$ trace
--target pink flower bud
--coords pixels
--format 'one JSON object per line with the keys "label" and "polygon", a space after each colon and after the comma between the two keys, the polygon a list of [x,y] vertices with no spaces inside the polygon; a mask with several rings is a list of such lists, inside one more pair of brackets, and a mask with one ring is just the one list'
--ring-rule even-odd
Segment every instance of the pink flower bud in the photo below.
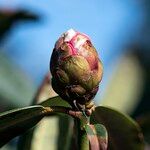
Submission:
{"label": "pink flower bud", "polygon": [[84,34],[77,32],[72,29],[70,29],[59,38],[56,43],[52,54],[50,64],[50,68],[52,75],[52,86],[56,93],[58,93],[60,97],[61,97],[71,103],[75,100],[81,105],[84,105],[92,100],[96,94],[98,90],[99,84],[101,80],[102,76],[103,70],[101,62],[98,57],[98,55],[88,36]]}

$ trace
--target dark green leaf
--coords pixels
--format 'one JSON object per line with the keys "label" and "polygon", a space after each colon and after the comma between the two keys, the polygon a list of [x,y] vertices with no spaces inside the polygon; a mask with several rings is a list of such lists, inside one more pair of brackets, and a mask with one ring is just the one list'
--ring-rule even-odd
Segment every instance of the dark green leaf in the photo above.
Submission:
{"label": "dark green leaf", "polygon": [[129,117],[111,108],[108,108],[103,106],[99,106],[98,108],[97,106],[91,117],[91,123],[96,124],[94,123],[99,123],[104,125],[108,131],[109,141],[108,149],[115,150],[142,150],[144,149],[143,138],[143,134],[142,134],[140,129],[136,122],[134,121]]}
{"label": "dark green leaf", "polygon": [[1,147],[5,144],[10,140],[15,137],[21,134],[27,130],[31,128],[37,124],[44,116],[44,107],[40,106],[32,106],[23,108],[19,109],[16,109],[9,111],[0,114],[0,147]]}
{"label": "dark green leaf", "polygon": [[71,108],[71,105],[67,102],[59,97],[60,96],[56,96],[54,97],[47,99],[49,100],[44,101],[41,103],[39,104],[46,107],[53,106],[62,106]]}
{"label": "dark green leaf", "polygon": [[89,124],[85,125],[85,128],[87,135],[88,138],[90,143],[90,150],[105,150],[107,149],[108,137],[106,129],[103,125],[100,124],[88,125]]}

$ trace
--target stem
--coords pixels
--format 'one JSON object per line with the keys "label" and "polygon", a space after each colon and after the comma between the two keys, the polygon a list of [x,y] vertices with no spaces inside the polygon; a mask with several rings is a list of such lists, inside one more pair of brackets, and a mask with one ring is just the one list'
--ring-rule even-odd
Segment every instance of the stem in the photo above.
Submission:
{"label": "stem", "polygon": [[76,122],[77,131],[78,139],[78,149],[81,150],[89,150],[89,141],[88,141],[86,133],[83,127],[83,124],[81,119],[77,119],[75,120]]}

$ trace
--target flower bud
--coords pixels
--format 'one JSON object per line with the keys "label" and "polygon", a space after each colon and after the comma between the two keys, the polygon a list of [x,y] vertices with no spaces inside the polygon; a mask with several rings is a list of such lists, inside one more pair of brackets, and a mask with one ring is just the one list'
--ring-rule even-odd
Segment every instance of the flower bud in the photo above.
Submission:
{"label": "flower bud", "polygon": [[84,34],[77,32],[72,29],[70,29],[59,38],[56,43],[51,57],[50,66],[50,70],[52,74],[52,86],[55,92],[59,94],[59,96],[70,103],[73,103],[74,99],[79,105],[84,105],[92,100],[96,94],[98,90],[99,84],[101,80],[103,70],[101,62],[98,57],[98,55],[88,36]]}

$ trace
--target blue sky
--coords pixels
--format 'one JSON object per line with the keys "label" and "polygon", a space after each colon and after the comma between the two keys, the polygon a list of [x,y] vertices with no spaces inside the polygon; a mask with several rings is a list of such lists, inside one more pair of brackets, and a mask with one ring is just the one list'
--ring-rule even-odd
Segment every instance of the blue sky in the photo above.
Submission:
{"label": "blue sky", "polygon": [[93,43],[98,51],[104,65],[104,73],[103,86],[106,85],[108,79],[112,71],[116,61],[118,57],[124,53],[125,47],[136,40],[139,34],[144,21],[144,13],[139,0],[128,0],[124,1],[116,0],[115,1],[111,0],[101,1],[103,0],[79,0],[73,1],[67,0],[63,1],[59,0],[44,0],[40,1],[34,0],[30,1],[22,0],[0,0],[0,7],[10,8],[14,9],[19,8],[23,8],[29,10],[38,14],[41,16],[41,20],[37,23],[18,23],[16,28],[12,31],[6,42],[2,46],[6,53],[30,76],[37,83],[39,83],[45,73],[49,68],[49,63],[50,55],[52,51],[54,44],[57,39],[62,33],[71,28],[79,31],[85,33],[91,37]]}

